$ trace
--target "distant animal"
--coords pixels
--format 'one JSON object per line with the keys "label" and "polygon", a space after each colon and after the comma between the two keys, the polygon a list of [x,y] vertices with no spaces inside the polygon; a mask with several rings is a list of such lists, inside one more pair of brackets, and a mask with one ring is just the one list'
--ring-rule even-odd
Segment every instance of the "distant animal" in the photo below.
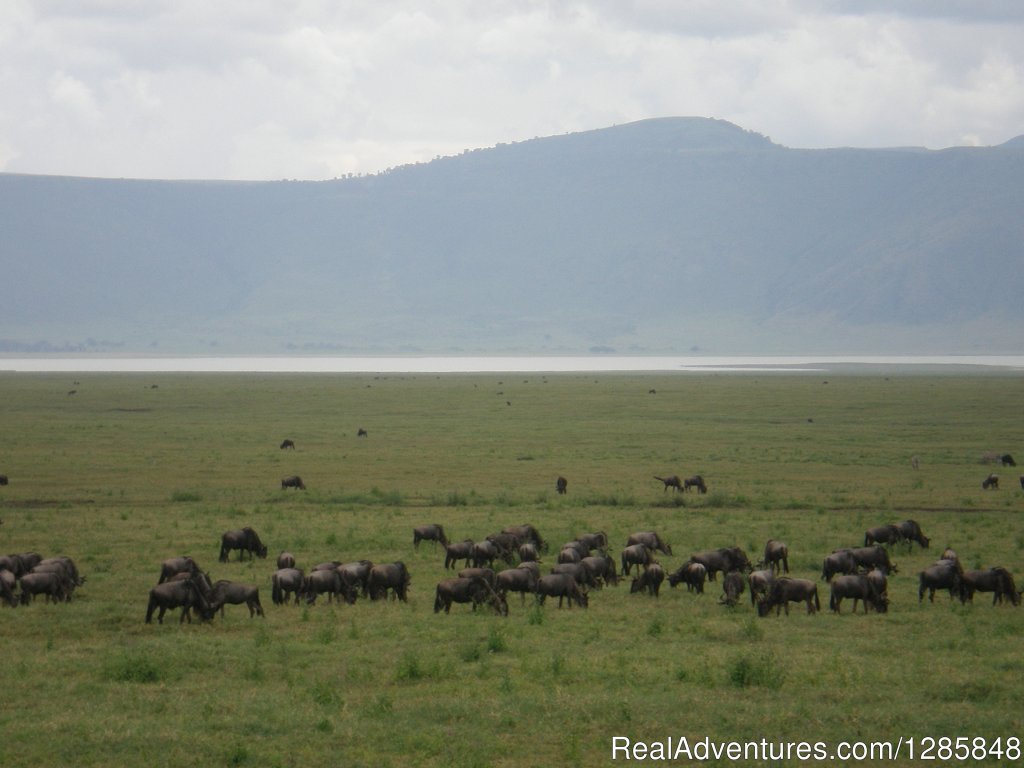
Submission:
{"label": "distant animal", "polygon": [[1019,605],[1021,601],[1020,595],[1017,591],[1013,577],[1008,570],[1002,567],[995,567],[986,569],[966,571],[962,575],[960,590],[961,602],[973,602],[974,592],[993,592],[993,605],[1000,603],[1006,598],[1012,605]]}
{"label": "distant animal", "polygon": [[716,581],[716,573],[721,572],[727,573],[732,570],[737,570],[745,572],[752,570],[752,566],[745,552],[739,547],[734,546],[696,553],[690,556],[690,561],[700,563],[705,566],[709,581]]}
{"label": "distant animal", "polygon": [[294,595],[294,601],[297,605],[304,594],[304,574],[302,570],[291,567],[277,569],[271,576],[272,588],[272,602],[276,605],[288,604],[290,596]]}
{"label": "distant animal", "polygon": [[480,604],[488,603],[498,615],[508,616],[508,603],[501,594],[496,592],[484,579],[460,577],[441,581],[437,585],[435,595],[434,613],[442,611],[449,614],[452,603],[470,603],[474,612]]}
{"label": "distant animal", "polygon": [[366,429],[362,428],[360,428],[357,433],[357,437],[368,437],[368,433]]}
{"label": "distant animal", "polygon": [[418,548],[421,541],[426,540],[433,542],[435,546],[439,542],[444,546],[448,546],[449,542],[442,525],[438,524],[429,524],[414,528],[413,537],[414,548]]}
{"label": "distant animal", "polygon": [[790,602],[805,602],[808,614],[814,613],[820,610],[820,602],[816,585],[813,581],[788,577],[782,577],[775,580],[767,596],[758,603],[758,614],[763,617],[768,615],[773,607],[778,615],[784,607],[788,616]]}
{"label": "distant animal", "polygon": [[455,569],[457,561],[462,560],[467,564],[473,559],[474,551],[474,541],[470,539],[466,539],[460,542],[450,543],[445,546],[446,553],[445,564],[445,569],[451,568]]}
{"label": "distant animal", "polygon": [[676,475],[665,477],[654,476],[654,479],[661,481],[664,485],[664,490],[666,491],[670,488],[681,492],[683,488],[681,479]]}
{"label": "distant animal", "polygon": [[771,539],[766,542],[762,563],[762,567],[766,567],[772,572],[789,572],[788,563],[788,546],[783,542]]}
{"label": "distant animal", "polygon": [[195,609],[202,620],[208,620],[212,618],[214,613],[209,602],[202,592],[194,579],[189,578],[184,580],[170,581],[157,585],[150,590],[145,620],[147,624],[151,623],[153,614],[159,609],[157,620],[161,625],[166,611],[176,608],[182,608],[182,613],[178,623],[191,622],[191,609]]}
{"label": "distant animal", "polygon": [[67,601],[73,588],[64,573],[47,571],[39,572],[34,571],[24,574],[17,580],[20,587],[20,605],[29,605],[35,596],[41,594],[45,595],[46,601],[55,603]]}
{"label": "distant animal", "polygon": [[293,488],[305,491],[306,487],[300,476],[292,475],[281,478],[281,489]]}
{"label": "distant animal", "polygon": [[501,595],[510,592],[519,592],[523,602],[527,593],[534,593],[538,576],[529,568],[516,567],[503,570],[495,575],[495,588]]}
{"label": "distant animal", "polygon": [[735,605],[745,589],[745,580],[742,574],[738,571],[730,571],[723,576],[723,595],[721,602],[728,605]]}
{"label": "distant animal", "polygon": [[634,564],[646,568],[653,562],[651,551],[646,545],[639,543],[625,547],[621,553],[622,575],[628,576]]}
{"label": "distant animal", "polygon": [[913,470],[918,470],[920,466],[920,460],[918,455],[912,456],[910,462]]}
{"label": "distant animal", "polygon": [[566,494],[567,490],[567,480],[564,476],[559,476],[556,481],[556,489],[557,493],[562,495]]}
{"label": "distant animal", "polygon": [[14,590],[17,584],[17,578],[12,571],[5,569],[0,569],[0,599],[10,607],[17,607],[18,601],[14,593]]}
{"label": "distant animal", "polygon": [[999,489],[999,478],[997,474],[991,472],[983,481],[981,485],[983,490],[992,489]]}
{"label": "distant animal", "polygon": [[504,529],[502,533],[507,534],[511,534],[516,537],[517,543],[533,543],[539,552],[546,552],[548,549],[548,544],[544,541],[536,527],[529,523],[511,526]]}
{"label": "distant animal", "polygon": [[189,556],[181,556],[167,559],[163,561],[159,578],[158,583],[162,583],[168,580],[177,574],[185,572],[192,576],[196,576],[200,573],[200,569],[195,560]]}
{"label": "distant animal", "polygon": [[233,549],[239,550],[239,560],[243,559],[246,552],[251,559],[255,557],[265,558],[267,554],[267,547],[263,544],[255,530],[248,526],[242,529],[225,532],[222,536],[222,543],[219,558],[219,562],[228,562],[229,552]]}
{"label": "distant animal", "polygon": [[668,556],[672,556],[672,549],[670,545],[662,539],[658,533],[654,531],[643,531],[633,533],[628,537],[627,546],[638,544],[642,544],[652,551],[658,551]]}
{"label": "distant animal", "polygon": [[751,605],[756,607],[757,600],[766,597],[774,581],[775,575],[772,570],[766,570],[765,569],[752,571],[748,576],[748,584],[750,592]]}
{"label": "distant animal", "polygon": [[683,482],[683,491],[687,491],[691,488],[696,488],[700,494],[707,494],[707,487],[702,476],[698,474],[687,478]]}
{"label": "distant animal", "polygon": [[857,603],[859,599],[863,604],[865,614],[867,613],[869,604],[879,613],[887,612],[888,605],[888,599],[878,590],[876,582],[867,576],[859,574],[837,576],[831,583],[830,609],[836,613],[841,613],[841,604],[843,599],[850,597],[853,601],[853,613],[857,613]]}
{"label": "distant animal", "polygon": [[663,568],[658,563],[652,563],[649,567],[632,580],[630,589],[630,593],[645,592],[654,597],[658,597],[661,585],[665,578],[665,574]]}
{"label": "distant animal", "polygon": [[219,609],[223,618],[225,604],[239,605],[244,604],[249,608],[250,618],[257,616],[265,617],[260,601],[258,587],[228,580],[219,580],[213,584],[210,596],[211,609],[215,612]]}
{"label": "distant animal", "polygon": [[829,581],[835,574],[850,574],[857,573],[858,569],[858,565],[850,550],[840,550],[825,557],[823,561],[822,580]]}
{"label": "distant animal", "polygon": [[674,588],[678,584],[682,583],[686,584],[688,591],[694,591],[699,594],[703,594],[707,571],[704,565],[698,562],[688,561],[668,576],[670,587]]}
{"label": "distant animal", "polygon": [[580,560],[580,565],[590,573],[590,580],[598,589],[603,585],[614,586],[618,584],[618,575],[614,559],[606,553],[600,552],[599,554],[588,556]]}
{"label": "distant animal", "polygon": [[576,540],[588,547],[589,550],[599,549],[604,551],[608,546],[608,539],[607,534],[603,531],[595,531],[597,532],[584,533],[579,535]]}
{"label": "distant animal", "polygon": [[356,597],[356,590],[348,587],[336,567],[317,567],[304,577],[302,585],[302,593],[308,605],[314,604],[320,594],[327,594],[329,603],[335,599],[344,599],[346,603],[351,604],[355,603]]}
{"label": "distant animal", "polygon": [[962,576],[963,572],[958,561],[950,559],[943,559],[923,570],[919,574],[919,602],[923,601],[925,591],[929,592],[929,600],[933,603],[936,590],[941,589],[948,589],[951,600],[955,593],[959,595],[961,591]]}
{"label": "distant animal", "polygon": [[276,564],[278,569],[293,568],[295,567],[296,563],[295,557],[290,552],[282,551],[278,556]]}
{"label": "distant animal", "polygon": [[570,610],[574,603],[582,608],[586,608],[588,604],[588,595],[581,590],[575,578],[570,574],[548,574],[538,579],[535,590],[536,601],[539,605],[543,605],[547,597],[559,597],[559,603],[558,608],[562,607],[563,600],[567,600]]}
{"label": "distant animal", "polygon": [[481,579],[489,585],[493,587],[495,583],[496,577],[495,571],[489,568],[484,568],[468,567],[459,571],[457,576],[461,578],[477,579]]}
{"label": "distant animal", "polygon": [[1017,465],[1012,455],[1008,454],[1004,454],[1000,457],[1001,465],[1004,466],[1015,466]]}
{"label": "distant animal", "polygon": [[407,593],[411,578],[407,568],[403,562],[397,561],[392,563],[374,565],[370,570],[367,580],[367,589],[371,600],[387,599],[389,589],[393,598],[407,603]]}
{"label": "distant animal", "polygon": [[280,449],[295,449],[295,444],[293,440],[289,439],[285,439],[280,445]]}
{"label": "distant animal", "polygon": [[894,545],[902,539],[901,533],[896,525],[890,524],[868,529],[865,533],[864,538],[864,546],[868,546],[874,544]]}
{"label": "distant animal", "polygon": [[9,479],[7,475],[5,474],[0,474],[0,486],[7,486],[9,483]]}
{"label": "distant animal", "polygon": [[922,549],[927,549],[930,544],[930,539],[924,535],[919,524],[914,519],[909,519],[896,524],[899,533],[902,540],[905,541],[912,547],[913,542],[919,543]]}
{"label": "distant animal", "polygon": [[852,548],[845,550],[837,550],[836,553],[843,551],[849,551],[858,567],[868,570],[878,568],[887,573],[897,573],[899,568],[890,560],[888,552],[883,546],[877,544],[871,546]]}
{"label": "distant animal", "polygon": [[1020,482],[1022,490],[1024,490],[1024,475],[1021,475],[1020,478]]}

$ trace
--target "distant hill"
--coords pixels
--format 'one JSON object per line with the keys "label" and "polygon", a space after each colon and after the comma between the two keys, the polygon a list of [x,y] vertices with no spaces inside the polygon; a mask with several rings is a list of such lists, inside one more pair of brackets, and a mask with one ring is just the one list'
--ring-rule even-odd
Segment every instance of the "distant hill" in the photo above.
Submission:
{"label": "distant hill", "polygon": [[0,305],[0,352],[95,350],[131,352],[535,353],[679,353],[1023,352],[1024,332],[1024,136],[992,148],[792,150],[727,122],[702,118],[664,118],[478,150],[369,177],[319,182],[198,182],[90,179],[0,174],[0,258],[5,296]]}

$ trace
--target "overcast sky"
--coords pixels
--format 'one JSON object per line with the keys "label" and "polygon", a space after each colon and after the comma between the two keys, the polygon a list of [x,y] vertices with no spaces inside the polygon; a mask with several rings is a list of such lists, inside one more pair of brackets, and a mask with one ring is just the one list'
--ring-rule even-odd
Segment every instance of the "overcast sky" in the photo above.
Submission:
{"label": "overcast sky", "polygon": [[565,0],[1,0],[0,5],[0,171],[111,177],[234,179],[320,179],[379,170],[474,148],[663,116],[703,116],[725,119],[789,147],[993,145],[1024,133],[1024,3],[1019,0]]}

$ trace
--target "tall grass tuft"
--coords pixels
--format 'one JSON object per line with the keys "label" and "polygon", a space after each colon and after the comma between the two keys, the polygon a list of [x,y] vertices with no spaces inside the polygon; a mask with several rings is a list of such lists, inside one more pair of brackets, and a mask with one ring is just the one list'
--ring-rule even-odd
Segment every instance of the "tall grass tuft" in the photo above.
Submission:
{"label": "tall grass tuft", "polygon": [[754,655],[742,655],[731,660],[727,666],[727,679],[730,685],[740,688],[757,687],[778,690],[783,684],[785,675],[774,656],[771,652],[765,651]]}

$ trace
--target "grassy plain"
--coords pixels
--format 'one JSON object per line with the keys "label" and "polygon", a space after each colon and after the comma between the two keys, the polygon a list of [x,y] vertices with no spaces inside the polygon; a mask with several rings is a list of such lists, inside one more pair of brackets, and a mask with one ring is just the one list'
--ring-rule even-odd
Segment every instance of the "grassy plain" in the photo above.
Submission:
{"label": "grassy plain", "polygon": [[[986,450],[1024,454],[1024,379],[1019,375],[864,374],[492,375],[0,375],[0,471],[11,479],[0,491],[0,551],[71,555],[88,580],[71,603],[0,610],[1,765],[503,766],[610,765],[612,737],[841,742],[933,736],[1024,737],[1024,612],[979,598],[974,605],[918,603],[916,573],[953,545],[969,568],[1004,564],[1024,582],[1024,498],[1015,471],[980,463]],[[555,547],[585,531],[605,530],[617,555],[631,531],[657,529],[675,550],[661,562],[672,570],[693,551],[738,544],[756,559],[768,537],[788,541],[794,575],[819,579],[822,557],[836,547],[861,544],[866,527],[914,517],[933,541],[930,551],[895,549],[888,615],[832,615],[821,583],[822,614],[757,618],[748,602],[725,608],[713,583],[703,597],[665,586],[659,599],[629,595],[628,584],[592,594],[589,610],[539,609],[512,597],[507,620],[456,605],[449,616],[433,614],[433,585],[446,576],[441,548],[412,549],[413,525],[441,522],[453,538],[481,538],[506,526],[531,521]],[[329,559],[407,562],[413,579],[409,604],[273,606],[268,585],[274,556],[286,548],[306,567]],[[209,625],[143,624],[147,596],[164,558],[191,553],[212,576],[259,584],[267,618],[251,620],[241,605]],[[266,561],[217,563],[220,534],[250,524],[271,548]],[[711,488],[707,496],[666,494],[652,475],[699,473]],[[281,491],[281,475],[302,475],[308,491]],[[1002,490],[982,492],[980,482],[990,470],[1002,473]],[[559,473],[570,479],[566,497],[553,491]],[[296,440],[295,452],[277,448],[285,437]]]}

